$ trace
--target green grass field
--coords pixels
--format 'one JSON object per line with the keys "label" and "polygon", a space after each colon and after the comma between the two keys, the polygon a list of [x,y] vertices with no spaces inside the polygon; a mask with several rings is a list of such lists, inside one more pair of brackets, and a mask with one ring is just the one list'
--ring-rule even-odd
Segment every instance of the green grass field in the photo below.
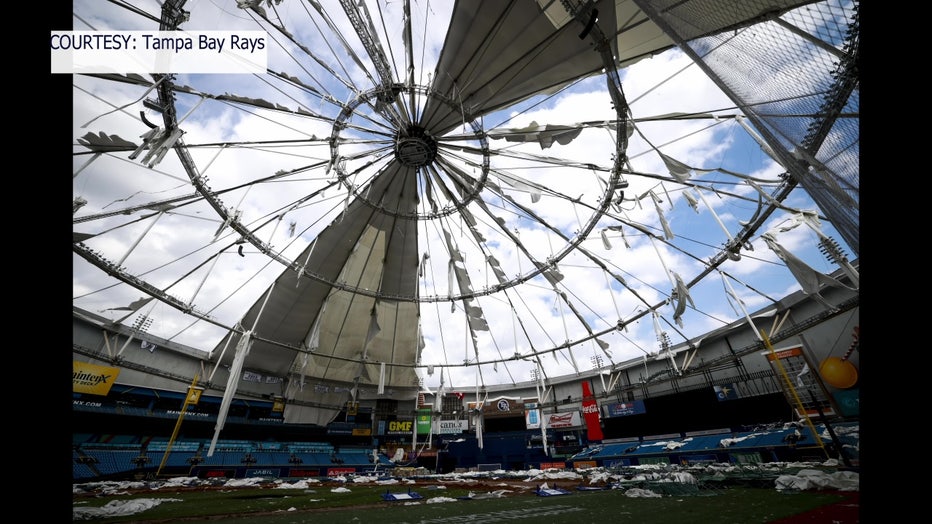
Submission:
{"label": "green grass field", "polygon": [[[410,488],[422,496],[422,500],[386,502],[380,496],[387,492],[406,493],[408,486],[348,486],[349,492],[333,492],[331,487],[323,486],[311,489],[217,488],[169,489],[137,494],[73,496],[74,521],[107,523],[220,522],[227,524],[341,524],[345,523],[412,524],[484,524],[501,522],[552,523],[598,523],[630,522],[640,524],[663,523],[694,523],[739,524],[771,522],[843,500],[845,496],[838,493],[805,491],[787,492],[769,488],[742,486],[723,488],[695,488],[656,497],[628,497],[619,489],[600,491],[572,491],[567,495],[540,497],[533,493],[533,485],[519,494],[502,497],[467,500],[456,499],[471,493],[469,488],[438,489],[434,486],[418,486]],[[163,499],[161,503],[133,514],[121,516],[81,518],[81,510],[115,504],[140,503],[152,499]],[[473,489],[474,494],[490,493]]]}

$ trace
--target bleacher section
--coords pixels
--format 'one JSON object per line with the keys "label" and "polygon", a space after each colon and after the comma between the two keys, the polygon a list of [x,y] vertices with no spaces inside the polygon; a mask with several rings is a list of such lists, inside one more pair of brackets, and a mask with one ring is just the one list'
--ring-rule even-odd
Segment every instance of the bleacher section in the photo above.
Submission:
{"label": "bleacher section", "polygon": [[[244,440],[218,440],[213,455],[207,456],[210,440],[185,439],[172,442],[166,461],[161,463],[170,444],[166,439],[119,435],[74,434],[73,439],[73,482],[150,477],[156,474],[213,477],[217,476],[239,478],[251,476],[297,478],[322,477],[352,473],[364,474],[391,469],[396,466],[383,452],[373,457],[372,449],[360,447],[337,447],[327,442],[263,442]],[[667,435],[622,439],[592,446],[568,458],[565,462],[568,468],[575,462],[611,467],[664,463],[688,464],[716,462],[737,464],[817,458],[824,455],[822,447],[833,443],[824,425],[817,425],[817,439],[808,428],[799,427],[693,435]],[[832,425],[849,459],[858,461],[857,423]],[[501,440],[499,453],[519,455],[518,439],[497,439],[488,437],[485,453],[492,454],[492,443]]]}
{"label": "bleacher section", "polygon": [[211,441],[185,439],[171,442],[163,438],[142,438],[138,436],[75,434],[73,438],[73,481],[82,481],[150,476],[157,472],[166,475],[196,475],[221,474],[225,476],[237,476],[263,471],[286,476],[292,473],[297,477],[326,476],[332,471],[349,472],[363,472],[395,466],[387,456],[381,455],[375,461],[370,448],[351,448],[337,449],[333,444],[322,442],[258,442],[246,440],[217,440],[213,454],[208,456]]}
{"label": "bleacher section", "polygon": [[133,461],[139,457],[141,452],[129,450],[98,448],[96,449],[84,449],[84,455],[94,460],[93,464],[97,471],[104,477],[114,475],[130,472],[137,468],[137,463]]}
{"label": "bleacher section", "polygon": [[[624,466],[655,463],[675,463],[686,464],[712,462],[737,463],[782,461],[793,458],[798,459],[816,458],[823,456],[822,447],[831,443],[830,437],[824,425],[815,426],[818,438],[812,435],[810,429],[796,427],[681,437],[670,436],[658,438],[649,437],[631,442],[619,442],[592,447],[573,456],[571,460],[595,461],[603,466]],[[845,435],[847,427],[857,428],[857,423],[832,425],[849,459],[858,460],[857,438]]]}

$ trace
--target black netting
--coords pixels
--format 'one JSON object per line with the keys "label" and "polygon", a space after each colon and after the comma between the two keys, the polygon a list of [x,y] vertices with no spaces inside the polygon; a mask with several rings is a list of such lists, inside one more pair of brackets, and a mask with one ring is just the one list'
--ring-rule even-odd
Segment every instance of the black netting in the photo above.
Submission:
{"label": "black netting", "polygon": [[647,0],[639,3],[668,30],[749,117],[795,180],[807,190],[855,253],[859,252],[859,114],[858,53],[859,35],[858,2],[848,0],[835,0],[813,3],[782,13],[771,8],[776,2],[742,2],[741,10],[760,13],[765,22],[703,36],[701,24],[695,22],[700,13],[713,20],[728,15],[721,10],[705,9],[702,2],[689,2],[689,12],[671,2]]}

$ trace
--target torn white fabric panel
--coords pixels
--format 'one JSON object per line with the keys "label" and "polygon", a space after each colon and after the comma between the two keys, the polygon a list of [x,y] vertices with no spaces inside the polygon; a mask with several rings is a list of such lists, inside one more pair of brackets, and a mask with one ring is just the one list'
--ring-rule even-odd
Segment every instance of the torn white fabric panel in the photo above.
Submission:
{"label": "torn white fabric panel", "polygon": [[436,213],[439,208],[433,194],[433,184],[429,181],[424,184],[425,194],[429,203],[432,212]]}
{"label": "torn white fabric panel", "polygon": [[841,267],[843,271],[849,278],[855,289],[859,288],[859,272],[850,263],[835,242],[829,237],[822,232],[820,220],[817,213],[804,211],[799,213],[803,222],[820,237],[820,247],[826,250],[828,257]]}
{"label": "torn white fabric panel", "polygon": [[[451,297],[454,293],[455,288],[455,262],[451,259],[448,263],[448,292]],[[455,311],[455,303],[451,303],[451,312]]]}
{"label": "torn white fabric panel", "polygon": [[381,330],[378,322],[377,313],[377,309],[378,301],[374,304],[370,317],[370,321],[366,341],[366,346],[368,346]]}
{"label": "torn white fabric panel", "polygon": [[251,331],[247,331],[242,336],[237,344],[236,351],[229,372],[228,379],[215,424],[215,430],[208,451],[207,456],[212,457],[214,452],[219,435],[224,426],[232,399],[237,389],[244,362],[251,348]]}
{"label": "torn white fabric panel", "polygon": [[77,139],[78,143],[95,152],[105,152],[133,150],[138,147],[135,143],[124,139],[115,134],[108,135],[102,131],[97,134],[90,132],[86,133],[83,137]]}
{"label": "torn white fabric panel", "polygon": [[803,292],[811,296],[821,304],[832,311],[837,309],[826,301],[819,292],[821,285],[828,285],[852,289],[830,276],[816,271],[794,255],[783,248],[768,232],[761,236],[773,252],[782,260],[799,283]]}
{"label": "torn white fabric panel", "polygon": [[471,212],[468,209],[464,208],[459,211],[461,215],[465,220],[469,229],[473,235],[476,240],[478,244],[484,243],[486,239],[476,228],[477,222],[475,218]]}
{"label": "torn white fabric panel", "polygon": [[675,281],[675,295],[676,303],[673,317],[678,326],[682,328],[683,327],[682,316],[686,309],[687,303],[695,307],[690,295],[689,290],[681,276],[674,271],[671,271]]}
{"label": "torn white fabric panel", "polygon": [[318,350],[320,343],[320,320],[326,308],[327,302],[324,301],[319,314],[317,316],[305,342],[305,346],[308,350],[313,351]]}
{"label": "torn white fabric panel", "polygon": [[489,254],[487,257],[487,261],[489,264],[498,281],[501,283],[505,282],[507,279],[506,275],[502,269],[500,263],[494,255]]}
{"label": "torn white fabric panel", "polygon": [[683,191],[683,196],[686,200],[689,206],[697,213],[699,212],[698,207],[698,201],[692,193],[692,191],[687,189]]}
{"label": "torn white fabric panel", "polygon": [[808,374],[810,370],[808,366],[808,363],[804,363],[800,371],[796,376],[797,382],[797,386],[802,389],[808,388],[804,381],[803,377]]}
{"label": "torn white fabric panel", "polygon": [[658,153],[672,176],[680,182],[684,182],[690,178],[691,168],[685,164],[673,158],[658,151]]}
{"label": "torn white fabric panel", "polygon": [[451,262],[463,262],[464,260],[461,253],[453,240],[449,231],[445,227],[443,230],[444,236],[447,246],[448,252],[450,256]]}
{"label": "torn white fabric panel", "polygon": [[464,207],[459,210],[461,218],[463,218],[469,227],[474,227],[477,225],[477,221],[473,215],[468,209]]}
{"label": "torn white fabric panel", "polygon": [[543,270],[542,274],[551,285],[555,288],[558,283],[563,280],[564,276],[560,271],[555,268]]}
{"label": "torn white fabric panel", "polygon": [[493,139],[504,139],[509,142],[538,142],[542,150],[550,148],[555,141],[561,145],[567,145],[579,136],[584,126],[577,124],[573,126],[559,125],[539,125],[536,121],[532,121],[528,126],[521,128],[512,128],[503,130],[499,132],[489,133],[488,136]]}
{"label": "torn white fabric panel", "polygon": [[459,288],[460,292],[463,294],[468,294],[473,292],[471,285],[471,281],[468,274],[467,270],[461,266],[457,265],[454,265],[453,268]]}
{"label": "torn white fabric panel", "polygon": [[627,240],[625,236],[623,226],[608,226],[607,229],[609,230],[618,232],[620,235],[626,248],[630,248],[631,247]]}
{"label": "torn white fabric panel", "polygon": [[672,240],[675,236],[660,206],[661,199],[651,190],[650,195],[652,198],[659,219],[661,223],[662,228],[664,232],[664,238],[667,240]]}
{"label": "torn white fabric panel", "polygon": [[537,185],[513,175],[499,171],[495,173],[505,184],[516,189],[528,192],[530,194],[532,203],[535,203],[539,201],[542,194],[541,188]]}
{"label": "torn white fabric panel", "polygon": [[474,316],[470,315],[468,318],[469,327],[473,330],[489,331],[489,326],[486,320],[480,316]]}
{"label": "torn white fabric panel", "polygon": [[424,272],[427,260],[429,259],[429,254],[426,252],[424,252],[418,269],[418,275],[419,279],[424,277]]}

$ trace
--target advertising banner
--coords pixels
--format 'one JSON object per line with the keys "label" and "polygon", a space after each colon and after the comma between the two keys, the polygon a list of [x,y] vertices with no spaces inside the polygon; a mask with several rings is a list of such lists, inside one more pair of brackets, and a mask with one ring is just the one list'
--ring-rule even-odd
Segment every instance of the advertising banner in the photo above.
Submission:
{"label": "advertising banner", "polygon": [[607,417],[613,417],[634,415],[646,413],[646,409],[642,400],[634,400],[629,402],[606,404]]}
{"label": "advertising banner", "polygon": [[[486,419],[513,416],[524,416],[525,405],[523,400],[518,398],[499,397],[495,399],[489,399],[482,403],[481,408],[482,415]],[[470,411],[475,410],[477,406],[477,402],[467,402],[467,409]]]}
{"label": "advertising banner", "polygon": [[387,420],[385,435],[400,435],[409,436],[413,433],[414,420]]}
{"label": "advertising banner", "polygon": [[600,441],[604,439],[603,433],[600,424],[600,413],[597,402],[591,391],[589,383],[583,380],[582,385],[583,398],[582,403],[582,410],[585,420],[587,428],[587,437],[589,441]]}
{"label": "advertising banner", "polygon": [[736,384],[732,383],[721,385],[716,385],[712,387],[719,401],[734,400],[741,397],[738,393]]}
{"label": "advertising banner", "polygon": [[547,428],[564,428],[580,426],[582,424],[579,411],[572,411],[574,412],[546,414],[544,418],[545,423]]}
{"label": "advertising banner", "polygon": [[436,422],[438,434],[457,434],[465,432],[468,428],[468,424],[466,420],[440,420]]}
{"label": "advertising banner", "polygon": [[204,388],[194,386],[196,387],[189,387],[186,401],[188,405],[196,406],[198,403]]}
{"label": "advertising banner", "polygon": [[80,393],[85,393],[106,396],[109,392],[119,373],[119,368],[97,365],[84,362],[73,361],[73,392]]}
{"label": "advertising banner", "polygon": [[418,435],[430,435],[432,415],[432,408],[423,408],[417,410],[416,426]]}
{"label": "advertising banner", "polygon": [[541,425],[541,417],[539,409],[530,409],[525,412],[526,429],[540,429]]}

